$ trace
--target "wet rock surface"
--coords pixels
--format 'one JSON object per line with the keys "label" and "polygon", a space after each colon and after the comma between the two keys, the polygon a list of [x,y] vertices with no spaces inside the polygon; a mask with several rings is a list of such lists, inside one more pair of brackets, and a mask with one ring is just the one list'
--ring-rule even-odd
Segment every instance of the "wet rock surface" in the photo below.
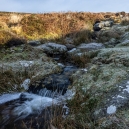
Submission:
{"label": "wet rock surface", "polygon": [[[1,119],[0,123],[0,127],[3,129],[3,128],[7,129],[6,128],[14,129],[14,127],[19,128],[21,128],[23,125],[23,121],[29,129],[30,125],[31,122],[31,127],[36,128],[34,129],[43,128],[47,128],[48,126],[49,125],[45,122],[53,118],[54,114],[53,113],[53,110],[57,108],[57,107],[56,105],[54,107],[54,104],[58,104],[57,103],[57,101],[51,98],[47,97],[43,97],[33,94],[25,93],[21,93],[19,97],[7,102],[0,105],[1,112],[0,113]],[[61,114],[58,112],[54,112],[56,115]],[[61,110],[63,108],[61,107],[60,107]],[[53,108],[52,105],[52,103],[53,104]],[[58,109],[59,107],[58,105]]]}
{"label": "wet rock surface", "polygon": [[76,46],[72,44],[65,44],[65,46],[66,46],[68,50],[70,50],[74,48],[76,48]]}
{"label": "wet rock surface", "polygon": [[[64,67],[62,73],[57,74],[53,74],[44,78],[44,79],[30,86],[28,92],[37,93],[39,93],[39,91],[42,92],[42,89],[45,88],[51,91],[55,91],[60,93],[61,94],[65,94],[69,85],[71,84],[70,77],[73,73],[77,71],[77,67],[75,66],[71,66],[73,65]],[[36,84],[36,88],[35,86]]]}

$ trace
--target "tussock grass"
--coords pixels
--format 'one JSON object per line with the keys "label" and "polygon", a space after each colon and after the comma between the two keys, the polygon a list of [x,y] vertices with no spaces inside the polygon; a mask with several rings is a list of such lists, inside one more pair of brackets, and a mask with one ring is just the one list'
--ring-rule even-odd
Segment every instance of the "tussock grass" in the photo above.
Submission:
{"label": "tussock grass", "polygon": [[90,57],[88,55],[84,54],[80,55],[81,56],[77,55],[71,55],[71,62],[77,65],[78,66],[83,68],[87,66],[86,65],[90,62]]}
{"label": "tussock grass", "polygon": [[8,30],[0,30],[0,48],[4,47],[2,46],[10,47],[19,45],[24,44],[26,43],[26,39],[20,36],[19,36],[12,32]]}
{"label": "tussock grass", "polygon": [[30,71],[28,72],[25,68],[24,71],[20,71],[20,70],[15,72],[10,68],[5,68],[7,69],[1,68],[0,69],[1,69],[0,76],[0,94],[6,92],[4,93],[11,92],[18,92],[23,90],[23,87],[20,86],[22,83],[26,78],[29,78],[34,74],[32,73]]}
{"label": "tussock grass", "polygon": [[[10,48],[2,48],[0,53],[0,57],[1,59],[0,61],[2,61],[1,63],[4,62],[12,62],[22,60],[32,60],[40,58],[45,55],[42,50],[39,50],[34,48],[27,44],[23,44],[22,46],[17,46],[16,44],[16,47]],[[48,60],[46,59],[44,58],[44,60]],[[8,44],[11,45],[13,44]]]}
{"label": "tussock grass", "polygon": [[[67,129],[91,129],[95,128],[95,122],[93,118],[93,114],[94,110],[96,107],[99,101],[95,96],[95,94],[96,90],[92,90],[95,88],[93,87],[89,89],[85,92],[81,89],[81,84],[78,84],[76,81],[74,85],[75,86],[76,84],[76,91],[74,96],[72,100],[69,100],[67,101],[69,109],[70,109],[69,114],[69,115],[64,118],[63,119],[62,115],[56,116],[55,115],[51,121],[51,124],[55,126],[56,128]],[[80,85],[80,88],[79,86]]]}
{"label": "tussock grass", "polygon": [[92,32],[89,30],[81,30],[81,31],[74,34],[73,38],[74,40],[73,41],[75,45],[78,45],[82,43],[87,43],[92,41]]}
{"label": "tussock grass", "polygon": [[74,64],[75,64],[80,67],[85,68],[87,66],[88,66],[89,63],[91,63],[91,59],[95,57],[96,57],[99,52],[99,50],[94,50],[96,51],[92,51],[81,53],[80,54],[82,55],[71,54],[70,57],[70,61]]}
{"label": "tussock grass", "polygon": [[111,29],[109,30],[101,31],[99,32],[97,38],[98,36],[97,42],[103,42],[101,43],[108,42],[111,38],[120,39],[120,35],[121,35],[118,31],[112,30]]}

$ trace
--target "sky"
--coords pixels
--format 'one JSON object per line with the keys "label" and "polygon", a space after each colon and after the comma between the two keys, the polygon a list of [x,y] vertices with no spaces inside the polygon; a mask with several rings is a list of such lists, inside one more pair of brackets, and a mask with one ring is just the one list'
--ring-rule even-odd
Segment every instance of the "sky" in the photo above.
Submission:
{"label": "sky", "polygon": [[80,11],[89,12],[118,12],[122,11],[129,12],[129,0],[0,0],[0,11],[13,12],[22,12],[35,13],[39,13],[56,12],[62,12],[73,11],[82,12]]}

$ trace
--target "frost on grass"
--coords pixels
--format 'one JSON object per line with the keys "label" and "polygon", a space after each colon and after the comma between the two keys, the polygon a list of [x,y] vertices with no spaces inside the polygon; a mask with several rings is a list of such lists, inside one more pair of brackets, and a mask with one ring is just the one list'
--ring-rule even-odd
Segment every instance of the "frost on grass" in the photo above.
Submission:
{"label": "frost on grass", "polygon": [[117,98],[121,98],[124,99],[125,97],[118,95]]}
{"label": "frost on grass", "polygon": [[87,72],[88,70],[86,68],[84,68],[80,70]]}
{"label": "frost on grass", "polygon": [[110,105],[107,109],[107,113],[110,114],[114,114],[116,111],[116,106],[111,105],[111,107]]}
{"label": "frost on grass", "polygon": [[33,65],[35,63],[32,61],[19,61],[20,65],[23,67],[29,67]]}

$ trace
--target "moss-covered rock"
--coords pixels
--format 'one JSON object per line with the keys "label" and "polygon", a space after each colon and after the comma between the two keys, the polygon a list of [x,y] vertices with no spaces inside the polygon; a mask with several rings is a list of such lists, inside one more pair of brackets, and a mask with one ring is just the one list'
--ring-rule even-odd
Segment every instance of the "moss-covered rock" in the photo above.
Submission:
{"label": "moss-covered rock", "polygon": [[107,64],[111,63],[115,63],[117,67],[118,66],[122,65],[127,66],[129,66],[129,62],[128,64],[129,58],[129,52],[128,54],[129,48],[127,47],[122,47],[120,48],[114,48],[102,49],[99,53],[97,57],[93,59],[93,62],[97,62],[95,63],[99,62],[102,63],[100,62]]}
{"label": "moss-covered rock", "polygon": [[129,32],[124,33],[122,36],[121,34],[120,41],[122,42],[126,40],[129,40]]}
{"label": "moss-covered rock", "polygon": [[50,74],[58,72],[61,70],[59,66],[50,58],[46,56],[46,55],[42,50],[38,50],[35,48],[33,48],[30,46],[23,45],[23,46],[14,47],[14,48],[3,49],[0,53],[1,60],[0,61],[0,93],[7,92],[9,92],[25,90],[21,85],[24,80],[28,78],[30,79],[31,83],[35,81],[43,79],[46,76]]}
{"label": "moss-covered rock", "polygon": [[[76,92],[74,98],[70,103],[70,107],[73,112],[75,113],[75,117],[79,117],[83,119],[88,122],[88,120],[90,125],[94,125],[92,128],[112,128],[110,127],[119,128],[121,126],[126,127],[127,125],[122,122],[121,121],[120,126],[115,126],[116,124],[113,119],[109,120],[110,115],[113,114],[118,114],[122,111],[123,111],[124,107],[127,107],[128,103],[129,97],[127,90],[127,81],[129,72],[128,69],[129,56],[128,54],[129,48],[109,48],[107,49],[103,49],[99,50],[97,56],[90,60],[92,60],[87,72],[85,73],[76,72],[72,77],[73,77],[73,86],[76,90]],[[120,120],[117,116],[116,118],[118,121]],[[96,123],[96,125],[93,124],[92,122]],[[78,109],[80,110],[75,110]]]}
{"label": "moss-covered rock", "polygon": [[129,40],[126,40],[122,42],[115,46],[118,47],[123,47],[121,46],[125,47],[123,46],[128,47],[129,47]]}
{"label": "moss-covered rock", "polygon": [[102,43],[107,42],[112,38],[119,39],[120,37],[119,31],[118,33],[117,31],[112,29],[107,29],[109,30],[103,30],[99,32],[97,32],[96,36],[97,34],[97,38],[98,42],[104,42]]}

